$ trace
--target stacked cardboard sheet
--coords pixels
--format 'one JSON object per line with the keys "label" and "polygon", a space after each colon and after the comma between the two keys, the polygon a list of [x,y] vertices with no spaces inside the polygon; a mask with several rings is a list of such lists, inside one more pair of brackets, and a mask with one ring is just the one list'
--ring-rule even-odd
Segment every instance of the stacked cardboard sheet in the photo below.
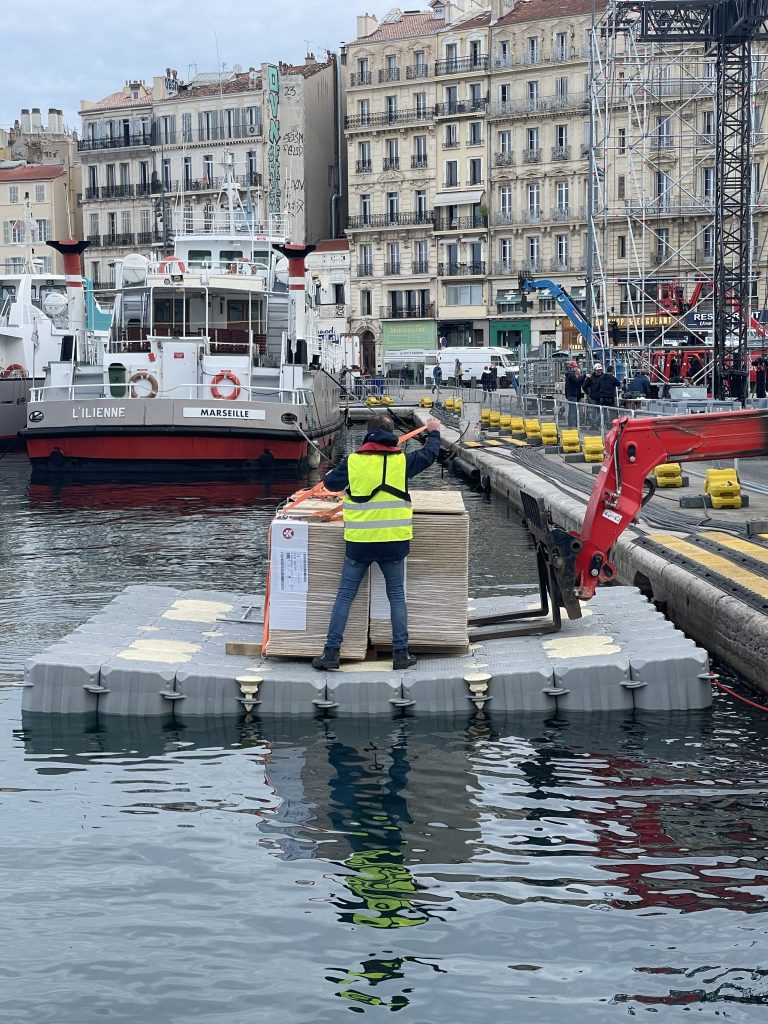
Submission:
{"label": "stacked cardboard sheet", "polygon": [[[461,493],[452,491],[411,491],[414,512],[413,523],[414,534],[406,566],[406,593],[408,609],[409,647],[414,650],[437,650],[451,652],[467,647],[468,565],[469,521]],[[392,642],[389,608],[383,578],[377,566],[373,566],[371,578],[370,641],[372,647],[390,647]]]}
{"label": "stacked cardboard sheet", "polygon": [[[305,518],[311,513],[336,507],[332,504],[308,500],[294,510],[295,518],[275,520],[270,526],[271,564],[268,655],[312,657],[322,653],[341,574],[344,557],[343,524],[339,521],[324,522]],[[363,660],[368,646],[368,615],[370,592],[368,573],[351,608],[340,656],[347,660]]]}

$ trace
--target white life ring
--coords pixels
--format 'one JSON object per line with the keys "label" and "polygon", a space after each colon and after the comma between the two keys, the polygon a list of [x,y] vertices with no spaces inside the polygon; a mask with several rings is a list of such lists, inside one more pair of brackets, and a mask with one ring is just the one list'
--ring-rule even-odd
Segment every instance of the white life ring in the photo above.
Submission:
{"label": "white life ring", "polygon": [[[158,392],[158,382],[156,377],[147,370],[139,370],[130,377],[128,383],[130,386],[130,395],[132,399],[143,398],[155,398]],[[150,386],[150,390],[148,394],[141,393],[137,390],[135,385],[142,381],[147,381]]]}
{"label": "white life ring", "polygon": [[[241,392],[241,383],[238,377],[230,370],[222,370],[213,377],[210,388],[212,397],[216,399],[235,400],[238,398]],[[232,386],[232,390],[227,394],[222,394],[218,385],[227,380]]]}
{"label": "white life ring", "polygon": [[161,260],[158,269],[158,274],[177,275],[186,273],[186,267],[183,261],[177,257],[171,257]]}

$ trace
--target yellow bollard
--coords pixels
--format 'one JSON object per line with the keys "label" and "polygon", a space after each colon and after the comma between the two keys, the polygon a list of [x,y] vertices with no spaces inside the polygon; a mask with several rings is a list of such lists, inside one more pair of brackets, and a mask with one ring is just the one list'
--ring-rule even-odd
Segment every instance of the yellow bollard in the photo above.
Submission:
{"label": "yellow bollard", "polygon": [[422,396],[419,401],[419,407],[426,408],[431,408],[433,405],[433,399],[429,396]]}
{"label": "yellow bollard", "polygon": [[521,438],[525,436],[525,425],[522,417],[516,417],[512,416],[510,424],[510,430],[513,436]]}
{"label": "yellow bollard", "polygon": [[742,502],[739,478],[735,469],[707,469],[704,484],[704,491],[709,499],[708,504],[715,509],[730,508],[742,508]]}
{"label": "yellow bollard", "polygon": [[500,420],[499,426],[502,434],[506,434],[510,433],[511,427],[511,421],[512,417],[508,414],[502,414]]}
{"label": "yellow bollard", "polygon": [[557,446],[558,442],[558,432],[556,423],[552,422],[541,423],[541,436],[542,444],[546,446]]}
{"label": "yellow bollard", "polygon": [[560,449],[563,454],[572,454],[579,453],[581,449],[581,440],[577,429],[565,429],[561,432],[560,439]]}
{"label": "yellow bollard", "polygon": [[585,461],[592,463],[600,462],[604,461],[605,453],[603,439],[599,434],[595,436],[585,436],[583,440],[583,452]]}
{"label": "yellow bollard", "polygon": [[674,462],[670,463],[662,463],[653,470],[656,486],[660,488],[673,487],[683,487],[682,467],[679,463]]}
{"label": "yellow bollard", "polygon": [[541,427],[538,419],[524,419],[524,428],[525,436],[530,439],[535,438],[541,438]]}

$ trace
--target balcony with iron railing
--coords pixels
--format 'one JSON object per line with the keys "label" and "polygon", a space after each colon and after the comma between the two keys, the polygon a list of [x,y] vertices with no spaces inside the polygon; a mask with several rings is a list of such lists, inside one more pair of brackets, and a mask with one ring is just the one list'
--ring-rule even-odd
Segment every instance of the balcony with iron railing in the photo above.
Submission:
{"label": "balcony with iron railing", "polygon": [[350,86],[353,87],[364,85],[370,85],[372,82],[372,75],[370,71],[365,72],[354,72],[350,74]]}
{"label": "balcony with iron railing", "polygon": [[568,256],[563,255],[561,256],[556,256],[551,258],[549,262],[549,270],[555,272],[567,272],[570,268],[570,260]]}
{"label": "balcony with iron railing", "polygon": [[497,226],[509,226],[515,223],[515,216],[511,210],[503,210],[494,214],[494,224]]}
{"label": "balcony with iron railing", "polygon": [[133,246],[135,237],[133,233],[119,232],[102,236],[102,247],[106,248],[113,247]]}
{"label": "balcony with iron railing", "polygon": [[396,261],[386,262],[384,266],[384,272],[385,276],[396,276],[401,274],[401,264],[399,260]]}
{"label": "balcony with iron railing", "polygon": [[476,214],[476,215],[455,217],[439,216],[435,218],[434,227],[434,231],[460,231],[485,230],[488,226],[488,219],[487,215]]}
{"label": "balcony with iron railing", "polygon": [[161,240],[161,235],[157,232],[147,231],[143,231],[136,234],[137,245],[150,245]]}
{"label": "balcony with iron railing", "polygon": [[357,277],[373,277],[374,273],[373,264],[369,263],[359,263],[357,266]]}
{"label": "balcony with iron railing", "polygon": [[578,93],[573,95],[544,98],[516,100],[504,103],[492,103],[488,105],[487,116],[491,118],[506,118],[527,116],[531,114],[556,114],[571,110],[587,110],[590,102],[589,95],[585,93]]}
{"label": "balcony with iron railing", "polygon": [[521,222],[524,224],[539,224],[542,220],[542,209],[537,207],[529,207],[531,208],[525,209],[521,212]]}
{"label": "balcony with iron railing", "polygon": [[542,159],[542,148],[530,148],[523,151],[523,164],[529,164],[540,163]]}
{"label": "balcony with iron railing", "polygon": [[442,147],[445,150],[458,149],[460,146],[459,140],[455,138],[451,138],[453,139],[448,139],[443,142]]}
{"label": "balcony with iron railing", "polygon": [[378,82],[381,83],[396,82],[400,81],[400,70],[397,66],[384,69],[378,71]]}
{"label": "balcony with iron railing", "polygon": [[509,167],[514,166],[514,153],[510,151],[502,151],[494,154],[494,163],[496,167]]}
{"label": "balcony with iron railing", "polygon": [[418,64],[406,67],[406,80],[413,80],[423,78],[427,78],[429,75],[429,65],[425,63],[423,64]]}
{"label": "balcony with iron railing", "polygon": [[411,169],[428,169],[428,156],[424,154],[411,155]]}
{"label": "balcony with iron railing", "polygon": [[694,146],[698,148],[713,148],[716,144],[716,135],[713,133],[702,133],[694,135]]}
{"label": "balcony with iron railing", "polygon": [[484,98],[475,100],[453,101],[439,103],[435,105],[435,117],[454,116],[481,113],[485,112],[487,102]]}
{"label": "balcony with iron railing", "polygon": [[380,307],[380,319],[411,319],[430,318],[434,316],[434,303],[430,302],[429,303],[417,306],[386,306]]}
{"label": "balcony with iron railing", "polygon": [[101,199],[114,198],[125,198],[134,196],[134,190],[133,186],[127,184],[113,185],[102,186],[101,191]]}
{"label": "balcony with iron railing", "polygon": [[475,262],[442,262],[438,264],[438,276],[461,277],[485,275],[486,261],[477,261]]}
{"label": "balcony with iron railing", "polygon": [[434,115],[432,108],[424,108],[417,107],[402,110],[355,115],[345,117],[345,125],[346,129],[363,128],[383,128],[395,125],[431,121]]}
{"label": "balcony with iron railing", "polygon": [[542,263],[540,259],[525,258],[521,266],[521,273],[528,277],[538,274],[542,271]]}
{"label": "balcony with iron railing", "polygon": [[356,173],[368,173],[372,172],[372,160],[357,160],[356,163]]}
{"label": "balcony with iron railing", "polygon": [[479,55],[463,58],[452,58],[435,61],[435,75],[438,76],[470,73],[487,71],[489,66],[489,59],[487,55]]}
{"label": "balcony with iron railing", "polygon": [[391,157],[383,159],[382,170],[385,171],[399,170],[400,164],[399,157]]}
{"label": "balcony with iron railing", "polygon": [[670,150],[674,148],[674,137],[670,134],[658,134],[652,136],[650,142],[652,148],[662,150]]}
{"label": "balcony with iron railing", "polygon": [[141,147],[152,145],[155,141],[155,134],[151,131],[146,133],[130,134],[104,138],[87,138],[78,140],[77,147],[78,152],[87,152],[108,149]]}
{"label": "balcony with iron railing", "polygon": [[86,239],[92,248],[101,247],[101,237],[98,233],[93,235],[88,235]]}
{"label": "balcony with iron railing", "polygon": [[514,265],[512,260],[503,260],[494,262],[493,267],[493,272],[495,275],[506,276],[511,276],[514,272]]}
{"label": "balcony with iron railing", "polygon": [[582,143],[580,147],[580,156],[583,158],[588,158],[590,154],[591,146],[587,143]]}
{"label": "balcony with iron railing", "polygon": [[429,264],[428,260],[422,261],[417,260],[412,262],[412,273],[416,275],[422,275],[429,274]]}
{"label": "balcony with iron railing", "polygon": [[473,188],[482,187],[484,184],[482,177],[475,176],[471,176],[466,182],[466,186]]}
{"label": "balcony with iron railing", "polygon": [[705,248],[707,249],[696,250],[695,255],[695,263],[698,265],[705,265],[714,263],[715,257],[715,253],[714,248]]}
{"label": "balcony with iron railing", "polygon": [[571,207],[568,205],[561,205],[551,209],[551,220],[557,222],[566,222],[570,220],[571,216]]}
{"label": "balcony with iron railing", "polygon": [[571,158],[571,146],[567,144],[562,145],[556,145],[552,147],[551,156],[552,161],[569,161]]}
{"label": "balcony with iron railing", "polygon": [[404,212],[380,214],[363,214],[349,217],[346,226],[350,229],[359,229],[404,226],[415,226],[432,224],[434,217],[432,211],[413,211],[411,212]]}

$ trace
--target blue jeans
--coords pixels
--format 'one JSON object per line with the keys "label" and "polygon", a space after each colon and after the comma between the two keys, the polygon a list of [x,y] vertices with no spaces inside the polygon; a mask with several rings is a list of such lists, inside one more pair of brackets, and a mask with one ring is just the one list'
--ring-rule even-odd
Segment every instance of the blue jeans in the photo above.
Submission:
{"label": "blue jeans", "polygon": [[575,428],[578,424],[578,400],[568,399],[568,413],[567,428]]}
{"label": "blue jeans", "polygon": [[[330,620],[326,643],[327,648],[337,649],[341,647],[344,631],[352,605],[366,572],[370,565],[370,561],[355,560],[346,555],[343,566],[339,587]],[[405,559],[399,561],[378,563],[385,579],[387,596],[389,601],[391,618],[394,650],[403,650],[408,648],[407,611],[404,586],[405,568]]]}

